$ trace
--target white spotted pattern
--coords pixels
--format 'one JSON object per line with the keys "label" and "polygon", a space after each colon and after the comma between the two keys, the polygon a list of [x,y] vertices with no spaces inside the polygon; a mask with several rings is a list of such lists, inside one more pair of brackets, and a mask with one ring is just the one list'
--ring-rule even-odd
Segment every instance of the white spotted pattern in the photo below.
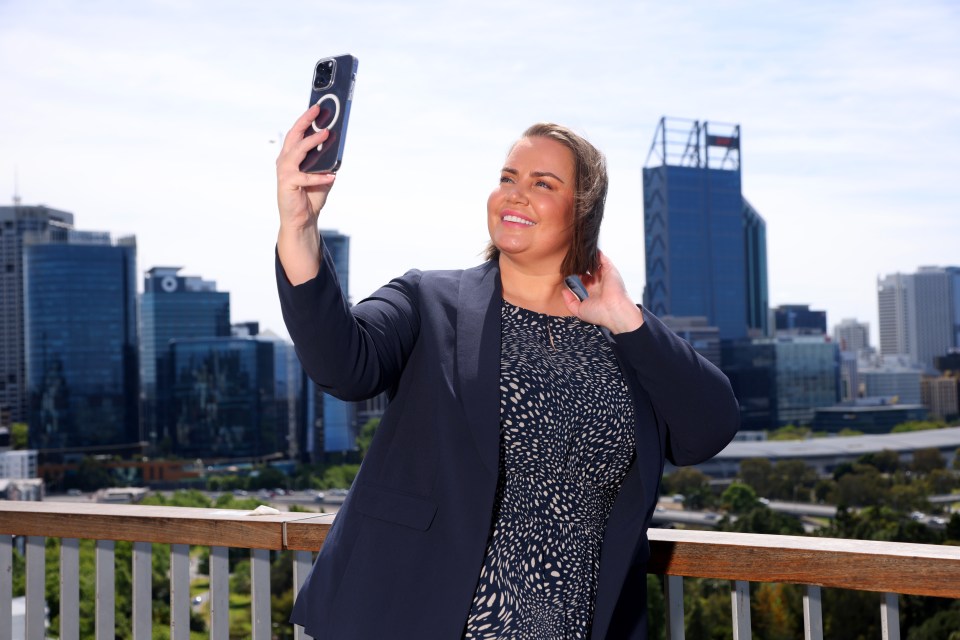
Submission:
{"label": "white spotted pattern", "polygon": [[602,538],[607,518],[634,456],[634,413],[630,395],[611,347],[598,328],[572,317],[547,316],[503,302],[502,308],[500,464],[492,530],[463,638],[534,640],[588,637],[592,620]]}

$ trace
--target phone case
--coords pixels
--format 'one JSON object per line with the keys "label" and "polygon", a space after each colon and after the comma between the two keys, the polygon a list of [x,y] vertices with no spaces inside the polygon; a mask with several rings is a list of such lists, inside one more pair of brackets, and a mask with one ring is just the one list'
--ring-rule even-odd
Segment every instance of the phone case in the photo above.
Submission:
{"label": "phone case", "polygon": [[358,61],[354,56],[347,54],[320,59],[315,65],[309,105],[320,104],[321,111],[305,135],[309,135],[327,128],[331,133],[322,144],[308,152],[300,166],[301,171],[312,173],[335,173],[341,165],[352,100]]}

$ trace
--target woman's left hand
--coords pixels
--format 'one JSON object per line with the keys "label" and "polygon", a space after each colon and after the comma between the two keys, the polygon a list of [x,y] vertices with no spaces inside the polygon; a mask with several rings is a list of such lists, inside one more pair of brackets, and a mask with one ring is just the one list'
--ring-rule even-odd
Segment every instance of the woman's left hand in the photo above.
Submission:
{"label": "woman's left hand", "polygon": [[582,302],[568,289],[561,291],[565,302],[570,312],[583,321],[606,328],[615,334],[633,331],[641,327],[644,321],[642,312],[630,299],[621,276],[616,268],[606,255],[599,251],[599,267],[594,274],[580,276],[589,296]]}

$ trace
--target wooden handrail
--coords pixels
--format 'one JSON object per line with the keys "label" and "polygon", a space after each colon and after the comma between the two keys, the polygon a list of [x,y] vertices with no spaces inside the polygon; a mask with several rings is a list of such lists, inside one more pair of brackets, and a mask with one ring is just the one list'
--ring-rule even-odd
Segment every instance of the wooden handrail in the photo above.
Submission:
{"label": "wooden handrail", "polygon": [[[305,513],[284,513],[276,515],[251,515],[250,511],[226,509],[55,502],[0,502],[0,533],[20,535],[198,545],[282,550],[292,548],[284,544],[284,524],[306,519],[316,524],[321,515]],[[315,544],[313,550],[319,549],[332,518],[328,515],[313,534],[306,538]]]}
{"label": "wooden handrail", "polygon": [[651,544],[650,572],[693,577],[715,578],[756,582],[787,582],[857,590],[955,598],[960,598],[960,547],[811,537],[750,534],[725,532],[651,529],[649,533]]}
{"label": "wooden handrail", "polygon": [[[868,591],[960,598],[960,547],[809,537],[764,535],[707,531],[650,529],[651,554],[649,569],[652,573],[756,582],[783,582]],[[148,506],[44,502],[0,502],[0,534],[135,541],[280,550],[315,551],[321,547],[334,516],[299,512],[255,517],[248,511]]]}

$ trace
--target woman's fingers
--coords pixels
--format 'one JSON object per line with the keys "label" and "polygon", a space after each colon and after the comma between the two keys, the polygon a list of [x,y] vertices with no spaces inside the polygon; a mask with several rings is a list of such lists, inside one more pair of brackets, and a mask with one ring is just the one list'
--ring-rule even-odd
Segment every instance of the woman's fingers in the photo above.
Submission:
{"label": "woman's fingers", "polygon": [[305,133],[319,113],[319,105],[313,105],[300,116],[285,136],[282,147],[282,152],[288,151],[297,145],[298,142],[303,139]]}

